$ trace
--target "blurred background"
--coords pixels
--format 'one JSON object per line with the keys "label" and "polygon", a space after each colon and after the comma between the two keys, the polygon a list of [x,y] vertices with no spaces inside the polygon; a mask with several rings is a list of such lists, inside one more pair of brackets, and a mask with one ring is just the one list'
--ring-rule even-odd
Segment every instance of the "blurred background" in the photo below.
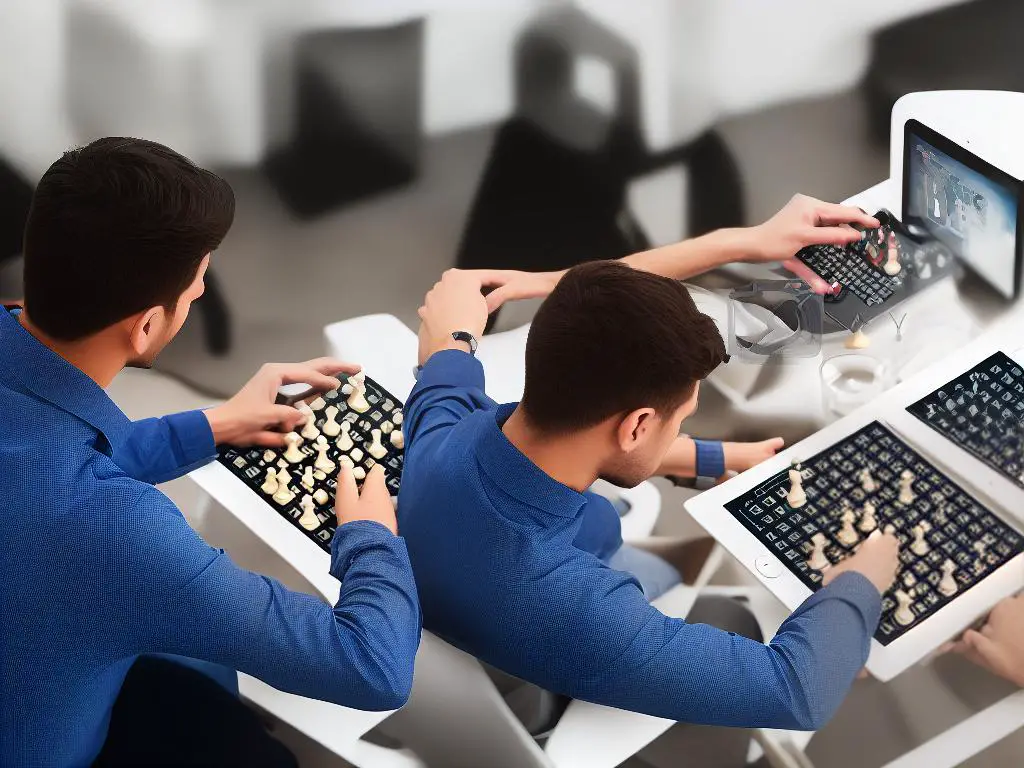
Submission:
{"label": "blurred background", "polygon": [[[236,224],[214,259],[207,293],[157,365],[160,375],[130,371],[115,383],[114,398],[134,417],[179,409],[232,393],[265,361],[305,359],[323,354],[323,325],[350,317],[386,311],[413,325],[422,296],[448,266],[556,269],[591,258],[614,257],[722,227],[760,223],[798,192],[837,202],[888,177],[889,108],[905,92],[950,88],[1024,89],[1024,59],[1018,53],[1024,6],[1019,0],[863,0],[855,4],[813,0],[490,0],[486,2],[410,0],[0,0],[0,297],[19,296],[21,232],[34,182],[63,149],[105,135],[132,135],[160,141],[228,177],[237,195]],[[999,684],[953,660],[941,686],[928,670],[913,669],[888,686],[865,681],[808,751],[819,765],[877,765],[1006,693]],[[1011,765],[1022,744],[1011,740],[973,765]],[[527,322],[533,307],[526,302],[502,312],[498,328]],[[650,748],[656,758],[673,752],[664,738]],[[782,434],[794,440],[813,428],[801,424]],[[188,515],[187,493],[179,483],[175,498]],[[701,413],[717,414],[710,393]],[[666,504],[679,508],[665,486]]]}

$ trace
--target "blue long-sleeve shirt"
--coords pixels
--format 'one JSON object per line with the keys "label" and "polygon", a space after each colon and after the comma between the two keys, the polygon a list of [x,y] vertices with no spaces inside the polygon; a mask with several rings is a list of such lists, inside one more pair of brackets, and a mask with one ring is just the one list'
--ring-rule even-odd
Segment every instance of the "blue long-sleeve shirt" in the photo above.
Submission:
{"label": "blue long-sleeve shirt", "polygon": [[816,729],[829,719],[865,662],[880,613],[880,593],[858,573],[843,574],[803,603],[767,645],[707,626],[665,616],[647,602],[635,578],[605,566],[594,552],[581,547],[577,535],[589,518],[593,499],[551,479],[510,443],[501,428],[515,406],[497,406],[485,396],[483,367],[466,353],[449,349],[430,357],[406,406],[406,456],[399,505],[400,528],[406,538],[420,593],[425,627],[462,649],[511,674],[548,689],[580,699],[682,721],[733,726]]}
{"label": "blue long-sleeve shirt", "polygon": [[76,766],[89,764],[105,740],[111,708],[131,663],[141,654],[168,653],[203,660],[251,674],[280,689],[357,708],[382,711],[402,706],[409,693],[420,624],[419,604],[404,541],[377,523],[361,521],[340,526],[332,544],[331,573],[343,582],[334,608],[313,597],[289,591],[275,580],[237,568],[226,554],[203,543],[169,499],[151,485],[181,475],[215,456],[213,436],[205,415],[197,411],[131,423],[93,381],[38,342],[8,312],[0,310],[0,477],[3,484],[3,523],[0,527],[0,766]]}

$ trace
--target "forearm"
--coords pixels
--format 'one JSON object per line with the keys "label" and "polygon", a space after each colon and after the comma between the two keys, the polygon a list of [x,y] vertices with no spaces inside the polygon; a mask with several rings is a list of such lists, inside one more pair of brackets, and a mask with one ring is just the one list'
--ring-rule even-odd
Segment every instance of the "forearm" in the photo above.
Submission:
{"label": "forearm", "polygon": [[216,454],[214,439],[209,423],[201,411],[190,411],[159,418],[151,418],[133,422],[131,430],[126,440],[113,448],[112,460],[130,477],[151,484],[161,483],[177,478],[210,461]]}
{"label": "forearm", "polygon": [[627,256],[622,261],[637,269],[680,280],[684,280],[731,262],[747,260],[755,255],[757,246],[753,228],[735,228],[718,230],[702,236]]}

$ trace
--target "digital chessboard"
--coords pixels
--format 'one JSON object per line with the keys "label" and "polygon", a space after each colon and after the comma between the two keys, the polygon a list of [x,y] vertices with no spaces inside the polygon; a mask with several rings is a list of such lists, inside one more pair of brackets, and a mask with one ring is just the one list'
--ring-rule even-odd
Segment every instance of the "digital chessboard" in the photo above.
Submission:
{"label": "digital chessboard", "polygon": [[1024,487],[1024,371],[1022,366],[1001,352],[997,352],[920,400],[907,407],[907,411],[948,439],[960,446],[1019,486]]}
{"label": "digital chessboard", "polygon": [[[875,639],[885,646],[977,584],[1024,549],[1024,538],[879,422],[874,421],[798,465],[806,502],[793,509],[786,500],[791,486],[789,471],[779,472],[742,495],[724,503],[724,507],[812,591],[820,588],[825,571],[809,566],[816,534],[825,534],[824,554],[832,565],[849,556],[870,531],[861,530],[866,503],[875,506],[875,528],[882,530],[891,525],[900,541],[900,569],[892,589],[883,596],[882,615]],[[857,540],[847,545],[839,541],[843,515],[848,509],[854,511]],[[908,503],[901,502],[901,476],[905,470],[914,475],[909,487],[914,498]],[[896,591],[901,590],[911,601],[898,622]],[[870,491],[866,490],[862,472],[866,466],[871,474]],[[956,583],[943,582],[947,573]],[[923,537],[914,527],[924,527]]]}
{"label": "digital chessboard", "polygon": [[[337,526],[334,505],[339,465],[343,461],[352,463],[358,486],[366,473],[377,463],[384,465],[387,486],[392,497],[398,494],[404,454],[402,435],[403,403],[371,379],[358,375],[349,378],[342,390],[328,392],[310,404],[315,419],[311,427],[308,421],[293,449],[277,449],[220,447],[218,460],[283,517],[328,553]],[[357,390],[363,399],[354,399],[351,390]],[[360,412],[349,405],[350,400],[365,411]]]}

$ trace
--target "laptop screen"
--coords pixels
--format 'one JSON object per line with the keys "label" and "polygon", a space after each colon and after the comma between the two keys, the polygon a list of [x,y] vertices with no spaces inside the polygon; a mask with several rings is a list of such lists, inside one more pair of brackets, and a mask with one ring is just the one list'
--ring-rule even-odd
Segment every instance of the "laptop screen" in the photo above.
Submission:
{"label": "laptop screen", "polygon": [[905,136],[903,221],[920,224],[950,247],[966,265],[1008,299],[1015,297],[1018,288],[1020,251],[1018,240],[1018,217],[1020,184],[1008,175],[918,122],[912,120],[907,123]]}

